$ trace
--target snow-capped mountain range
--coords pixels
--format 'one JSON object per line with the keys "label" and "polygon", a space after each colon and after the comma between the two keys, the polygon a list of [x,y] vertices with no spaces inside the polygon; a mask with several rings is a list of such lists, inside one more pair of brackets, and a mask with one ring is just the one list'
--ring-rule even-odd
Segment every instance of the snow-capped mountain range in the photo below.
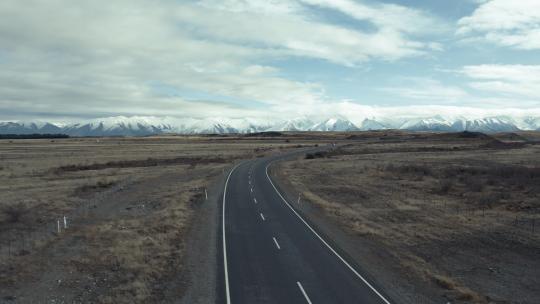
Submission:
{"label": "snow-capped mountain range", "polygon": [[183,119],[164,117],[142,117],[138,116],[128,117],[120,116],[70,123],[14,121],[0,122],[0,134],[25,134],[44,133],[55,134],[60,133],[72,136],[140,136],[171,133],[182,134],[212,134],[251,133],[269,131],[351,131],[393,129],[398,129],[414,131],[437,131],[444,132],[475,131],[488,133],[501,132],[510,132],[522,130],[540,130],[540,117],[524,117],[520,118],[502,117],[490,117],[469,119],[464,117],[445,118],[439,115],[434,117],[418,118],[366,118],[362,121],[355,123],[343,117],[317,118],[303,117],[287,120],[264,120],[252,118],[234,119],[221,119],[217,118],[199,119],[189,118]]}

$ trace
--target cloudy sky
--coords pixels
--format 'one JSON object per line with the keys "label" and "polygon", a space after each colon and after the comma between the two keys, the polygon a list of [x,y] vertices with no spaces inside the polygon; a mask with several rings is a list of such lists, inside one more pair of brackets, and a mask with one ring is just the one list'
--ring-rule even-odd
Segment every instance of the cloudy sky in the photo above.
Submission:
{"label": "cloudy sky", "polygon": [[342,115],[347,116],[465,114],[477,113],[487,115],[540,113],[540,0],[463,0],[441,1],[406,0],[140,0],[91,1],[56,0],[1,0],[0,5],[0,119],[75,119],[125,115],[189,117],[294,117],[300,115]]}

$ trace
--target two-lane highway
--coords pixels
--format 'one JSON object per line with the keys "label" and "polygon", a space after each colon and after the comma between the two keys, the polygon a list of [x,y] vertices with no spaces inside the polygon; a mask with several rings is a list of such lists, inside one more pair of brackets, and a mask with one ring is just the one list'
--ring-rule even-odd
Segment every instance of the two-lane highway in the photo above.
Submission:
{"label": "two-lane highway", "polygon": [[237,166],[230,172],[225,185],[222,210],[222,243],[224,295],[224,302],[230,303],[390,303],[383,294],[369,282],[305,221],[284,198],[268,175],[268,165],[280,157],[271,157],[247,161]]}

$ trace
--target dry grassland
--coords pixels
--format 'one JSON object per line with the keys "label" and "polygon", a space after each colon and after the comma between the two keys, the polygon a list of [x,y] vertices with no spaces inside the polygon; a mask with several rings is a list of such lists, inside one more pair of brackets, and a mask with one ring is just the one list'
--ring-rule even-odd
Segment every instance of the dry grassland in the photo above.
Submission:
{"label": "dry grassland", "polygon": [[[350,137],[352,141],[333,151],[306,155],[306,158],[282,163],[279,170],[292,187],[302,194],[302,201],[314,207],[356,239],[368,240],[390,256],[390,260],[378,261],[380,265],[396,263],[405,277],[435,291],[441,298],[435,298],[432,303],[450,302],[499,303],[540,303],[540,147],[537,143],[539,133],[499,134],[494,137],[472,133],[452,134],[406,133],[388,131],[358,134]],[[421,288],[410,292],[423,292]]]}
{"label": "dry grassland", "polygon": [[[258,138],[164,136],[143,138],[101,138],[38,140],[0,140],[0,302],[35,303],[39,302],[72,303],[146,303],[167,301],[180,298],[187,283],[182,271],[186,235],[193,217],[197,215],[197,207],[204,199],[204,189],[223,175],[235,161],[263,155],[298,146],[281,138],[270,140]],[[67,217],[68,229],[63,228],[63,216]],[[58,234],[58,220],[61,228]]]}

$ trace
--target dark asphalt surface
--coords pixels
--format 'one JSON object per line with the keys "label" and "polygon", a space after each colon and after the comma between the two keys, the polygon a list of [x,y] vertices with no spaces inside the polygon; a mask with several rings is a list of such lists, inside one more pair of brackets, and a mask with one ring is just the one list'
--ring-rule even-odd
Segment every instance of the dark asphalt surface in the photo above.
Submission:
{"label": "dark asphalt surface", "polygon": [[[353,270],[338,255],[339,250],[335,248],[330,249],[299,217],[283,200],[268,178],[266,168],[273,161],[286,156],[287,155],[256,159],[239,164],[230,174],[224,198],[225,202],[225,223],[219,226],[225,229],[225,247],[222,239],[219,248],[221,254],[222,295],[222,303],[261,303],[387,303],[382,292],[376,287],[370,288],[361,275]],[[224,246],[226,251],[226,262],[223,258]],[[292,206],[298,202],[289,202]]]}

